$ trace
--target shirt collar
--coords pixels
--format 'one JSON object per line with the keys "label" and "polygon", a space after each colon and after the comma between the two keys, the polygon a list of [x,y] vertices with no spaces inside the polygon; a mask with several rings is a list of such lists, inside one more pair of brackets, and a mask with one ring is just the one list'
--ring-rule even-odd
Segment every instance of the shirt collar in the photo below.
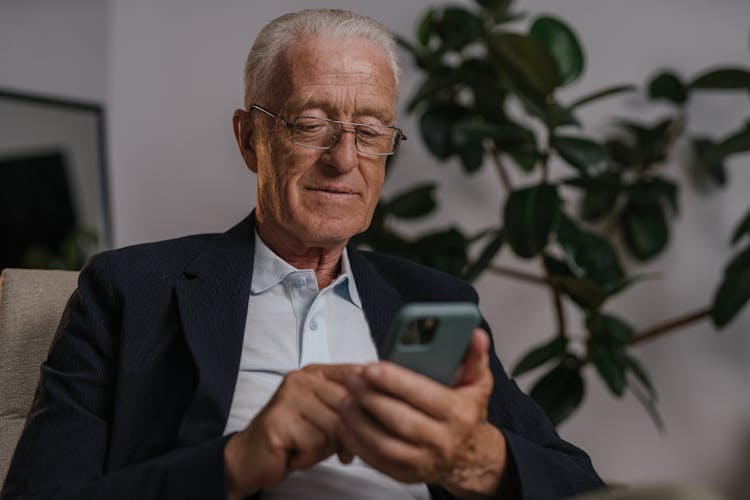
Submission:
{"label": "shirt collar", "polygon": [[282,281],[288,275],[298,270],[276,255],[266,244],[255,230],[255,241],[254,258],[251,291],[254,294],[259,294],[269,289]]}
{"label": "shirt collar", "polygon": [[[250,290],[254,294],[260,294],[281,282],[289,275],[300,270],[285,261],[271,250],[262,239],[256,230],[252,281]],[[347,248],[342,252],[340,274],[333,282],[334,289],[358,308],[362,308],[361,300],[358,293],[350,263]]]}
{"label": "shirt collar", "polygon": [[346,281],[347,289],[350,301],[356,306],[361,309],[362,307],[360,296],[359,296],[355,282],[354,275],[351,269],[347,248],[345,248],[342,255],[341,275]]}

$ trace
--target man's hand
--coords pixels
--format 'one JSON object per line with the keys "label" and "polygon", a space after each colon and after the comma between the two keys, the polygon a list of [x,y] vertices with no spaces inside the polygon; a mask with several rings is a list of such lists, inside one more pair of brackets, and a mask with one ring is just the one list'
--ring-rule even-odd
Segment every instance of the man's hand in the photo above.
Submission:
{"label": "man's hand", "polygon": [[337,430],[340,425],[338,410],[348,393],[343,384],[346,377],[358,377],[364,367],[357,365],[310,365],[301,369],[288,373],[270,401],[244,430],[232,436],[224,447],[225,467],[230,498],[242,498],[260,489],[276,484],[294,470],[308,468],[337,452],[342,462],[351,462],[352,456],[339,445]]}
{"label": "man's hand", "polygon": [[488,357],[489,339],[483,330],[477,329],[453,387],[449,388],[411,371],[388,362],[380,362],[367,366],[361,373],[348,375],[345,380],[352,396],[343,400],[341,406],[342,421],[339,431],[341,441],[345,447],[376,469],[402,482],[422,482],[440,484],[455,495],[466,498],[498,495],[506,463],[506,442],[499,430],[486,421],[487,402],[493,386]]}

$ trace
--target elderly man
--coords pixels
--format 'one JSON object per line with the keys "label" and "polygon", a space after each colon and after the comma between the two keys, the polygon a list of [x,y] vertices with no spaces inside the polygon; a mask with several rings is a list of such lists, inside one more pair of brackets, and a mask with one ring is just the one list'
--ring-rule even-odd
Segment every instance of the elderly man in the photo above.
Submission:
{"label": "elderly man", "polygon": [[43,369],[39,389],[5,485],[3,499],[29,496],[71,498],[242,498],[254,494],[267,498],[558,498],[602,486],[585,453],[562,441],[536,406],[506,377],[486,332],[476,330],[456,383],[450,388],[378,358],[388,324],[401,304],[418,301],[477,301],[470,286],[446,275],[402,260],[346,247],[350,238],[368,227],[381,190],[387,156],[395,152],[404,136],[394,125],[398,77],[393,39],[379,23],[347,11],[313,10],[282,16],[263,28],[247,61],[245,108],[234,113],[234,131],[244,162],[257,176],[257,205],[253,214],[225,234],[194,236],[107,252],[95,257],[83,271]]}

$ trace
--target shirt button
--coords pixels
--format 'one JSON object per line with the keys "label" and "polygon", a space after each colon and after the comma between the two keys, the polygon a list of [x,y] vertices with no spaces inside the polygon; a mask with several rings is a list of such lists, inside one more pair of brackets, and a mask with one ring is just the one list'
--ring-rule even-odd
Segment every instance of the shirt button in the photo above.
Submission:
{"label": "shirt button", "polygon": [[318,329],[318,323],[314,318],[310,323],[310,329],[314,331]]}
{"label": "shirt button", "polygon": [[294,281],[294,285],[299,288],[305,286],[306,282],[307,281],[303,278],[296,278]]}

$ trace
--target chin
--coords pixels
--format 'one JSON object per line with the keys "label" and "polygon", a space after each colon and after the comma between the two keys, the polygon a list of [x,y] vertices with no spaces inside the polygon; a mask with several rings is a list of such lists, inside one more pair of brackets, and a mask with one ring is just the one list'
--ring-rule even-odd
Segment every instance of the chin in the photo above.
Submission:
{"label": "chin", "polygon": [[367,226],[360,221],[355,221],[345,218],[323,218],[318,220],[313,224],[305,228],[310,239],[315,241],[314,246],[334,246],[344,244],[353,236],[367,229]]}

